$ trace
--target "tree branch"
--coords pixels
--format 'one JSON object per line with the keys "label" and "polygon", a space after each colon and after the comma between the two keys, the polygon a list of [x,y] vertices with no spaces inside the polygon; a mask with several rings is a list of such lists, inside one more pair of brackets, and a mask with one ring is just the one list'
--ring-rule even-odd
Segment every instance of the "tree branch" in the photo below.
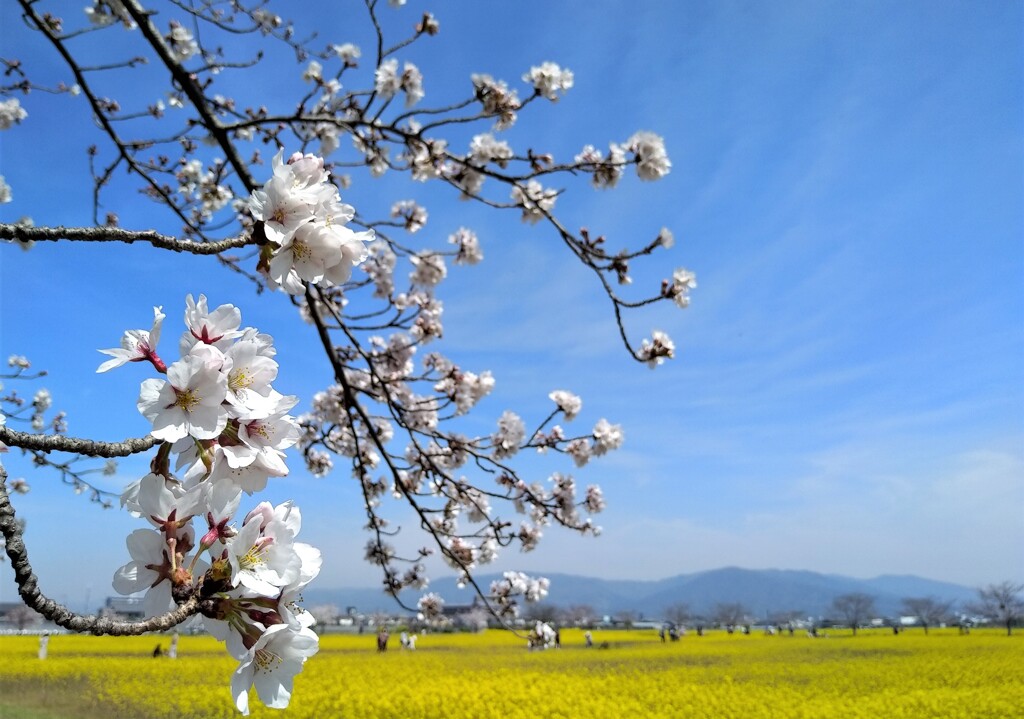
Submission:
{"label": "tree branch", "polygon": [[171,74],[174,81],[186,95],[199,115],[202,123],[225,153],[228,163],[232,166],[249,193],[258,186],[250,172],[248,166],[239,155],[237,149],[220,123],[210,110],[208,102],[203,90],[199,85],[194,75],[173,58],[162,36],[150,19],[151,12],[144,9],[134,0],[122,0],[126,10],[138,26],[140,31]]}
{"label": "tree branch", "polygon": [[154,437],[130,438],[118,443],[113,443],[56,435],[45,435],[25,433],[13,430],[5,426],[0,426],[0,443],[29,450],[70,452],[75,454],[108,458],[128,456],[149,450],[160,442]]}
{"label": "tree branch", "polygon": [[244,236],[209,242],[199,242],[184,240],[149,230],[139,231],[108,227],[26,227],[21,225],[0,223],[0,240],[35,241],[60,241],[119,242],[130,244],[137,242],[146,242],[158,248],[201,255],[211,255],[255,243],[250,237]]}

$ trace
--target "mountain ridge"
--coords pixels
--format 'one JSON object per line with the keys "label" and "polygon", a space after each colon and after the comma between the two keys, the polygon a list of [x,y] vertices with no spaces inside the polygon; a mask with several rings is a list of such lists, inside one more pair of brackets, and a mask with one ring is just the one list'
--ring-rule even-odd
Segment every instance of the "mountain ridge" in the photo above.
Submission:
{"label": "mountain ridge", "polygon": [[[589,605],[601,616],[627,611],[646,617],[659,618],[672,605],[686,604],[692,612],[707,614],[718,603],[740,603],[755,616],[764,617],[774,612],[797,611],[812,616],[826,615],[835,596],[859,591],[873,596],[878,616],[898,617],[903,598],[930,596],[959,606],[976,598],[976,589],[962,585],[910,575],[885,575],[864,579],[804,570],[778,569],[755,570],[736,567],[725,567],[653,580],[621,580],[560,573],[546,574],[552,585],[544,604],[562,606]],[[334,604],[342,609],[353,607],[362,612],[397,612],[399,606],[380,590],[369,588],[343,588],[337,589],[307,588],[304,592],[306,605]],[[443,577],[432,582],[428,590],[438,594],[450,605],[470,604],[474,596],[471,590],[457,588],[455,577]],[[401,596],[405,603],[414,606],[421,591],[406,591]],[[502,575],[480,574],[477,579],[483,588]]]}

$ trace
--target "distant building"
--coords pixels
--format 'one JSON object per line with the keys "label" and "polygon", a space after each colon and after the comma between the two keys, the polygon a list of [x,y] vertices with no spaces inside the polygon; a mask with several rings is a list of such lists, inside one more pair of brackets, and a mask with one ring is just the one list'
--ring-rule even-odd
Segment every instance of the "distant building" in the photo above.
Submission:
{"label": "distant building", "polygon": [[116,616],[128,620],[140,620],[145,618],[145,614],[143,606],[143,599],[138,597],[108,597],[100,611],[101,616]]}
{"label": "distant building", "polygon": [[17,608],[25,605],[21,602],[0,602],[0,620],[9,612]]}

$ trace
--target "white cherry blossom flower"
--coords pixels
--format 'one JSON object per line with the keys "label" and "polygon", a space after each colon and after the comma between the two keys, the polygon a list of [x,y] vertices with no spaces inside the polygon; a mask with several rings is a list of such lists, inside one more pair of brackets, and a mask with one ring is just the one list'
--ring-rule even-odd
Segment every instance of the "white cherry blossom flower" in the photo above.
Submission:
{"label": "white cherry blossom flower", "polygon": [[421,73],[415,65],[409,62],[405,62],[400,80],[401,88],[406,94],[406,107],[411,107],[425,96],[422,83],[423,79]]}
{"label": "white cherry blossom flower", "polygon": [[295,629],[287,624],[277,624],[267,628],[249,650],[232,677],[232,690],[238,710],[245,716],[249,713],[248,689],[254,686],[261,701],[268,707],[280,709],[288,706],[293,686],[294,677],[301,669],[306,660],[318,651],[318,636],[308,628]]}
{"label": "white cherry blossom flower", "polygon": [[157,529],[168,528],[176,522],[187,520],[199,512],[204,500],[203,493],[195,489],[187,490],[179,483],[168,483],[163,476],[150,472],[138,482],[131,485],[122,496],[122,503],[129,511],[134,512],[151,523]]}
{"label": "white cherry blossom flower", "polygon": [[332,285],[342,285],[350,279],[353,268],[364,262],[368,255],[368,246],[375,238],[374,230],[355,232],[346,227],[333,225],[328,227],[328,231],[333,237],[333,244],[337,251],[336,262],[328,267],[323,280]]}
{"label": "white cherry blossom flower", "polygon": [[250,339],[241,338],[230,347],[225,354],[232,364],[227,376],[227,401],[241,410],[251,409],[253,403],[266,398],[271,390],[270,383],[276,378],[278,371],[278,363],[264,353],[265,347],[254,337]]}
{"label": "white cherry blossom flower", "polygon": [[197,303],[189,293],[186,297],[185,323],[188,329],[179,342],[179,348],[182,354],[186,354],[199,343],[210,345],[224,351],[228,349],[235,339],[241,336],[242,332],[238,329],[241,322],[241,311],[232,304],[221,305],[212,312],[208,310],[207,297],[201,293]]}
{"label": "white cherry blossom flower", "polygon": [[170,24],[170,31],[164,38],[173,57],[179,63],[183,62],[196,55],[199,51],[199,47],[192,34],[187,28],[172,20]]}
{"label": "white cherry blossom flower", "polygon": [[121,0],[93,0],[93,5],[85,8],[84,12],[92,24],[99,27],[103,27],[120,21],[126,29],[133,29],[137,26],[124,7]]}
{"label": "white cherry blossom flower", "polygon": [[605,508],[606,504],[602,491],[597,485],[589,485],[586,492],[586,496],[583,504],[587,511],[591,513],[599,513]]}
{"label": "white cherry blossom flower", "polygon": [[307,82],[312,81],[318,81],[322,80],[322,64],[312,59],[302,75],[302,79]]}
{"label": "white cherry blossom flower", "polygon": [[659,179],[668,174],[671,168],[671,163],[666,152],[663,138],[651,132],[641,131],[634,134],[626,143],[627,149],[635,153],[637,161],[637,171],[640,179],[650,181]]}
{"label": "white cherry blossom flower", "polygon": [[443,597],[435,593],[428,593],[419,598],[417,605],[417,609],[424,619],[430,620],[441,616],[444,603]]}
{"label": "white cherry blossom flower", "polygon": [[281,588],[295,581],[301,571],[301,559],[293,548],[293,534],[282,521],[272,521],[263,526],[258,518],[247,520],[236,536],[227,541],[228,557],[232,569],[231,580],[234,586],[242,585],[252,591],[265,596],[276,596]]}
{"label": "white cherry blossom flower", "polygon": [[393,204],[391,210],[391,218],[402,218],[405,222],[405,229],[411,233],[415,233],[424,227],[427,221],[428,215],[427,210],[423,207],[419,205],[413,200],[402,200]]}
{"label": "white cherry blossom flower", "polygon": [[498,431],[492,438],[495,458],[502,458],[511,456],[517,453],[525,437],[526,431],[522,418],[507,409],[498,420]]}
{"label": "white cherry blossom flower", "polygon": [[650,340],[646,339],[642,340],[641,347],[637,354],[637,358],[645,362],[652,369],[663,363],[665,359],[670,359],[674,358],[675,346],[673,342],[666,333],[659,331],[654,331]]}
{"label": "white cherry blossom flower", "polygon": [[361,57],[361,52],[360,48],[352,43],[346,43],[338,45],[332,45],[331,50],[347,65],[355,65],[357,60]]}
{"label": "white cherry blossom flower", "polygon": [[294,271],[302,281],[317,283],[323,279],[328,263],[334,262],[335,250],[331,235],[325,226],[310,222],[306,222],[298,227],[274,254],[270,262],[270,277],[275,281],[283,284],[288,273]]}
{"label": "white cherry blossom flower", "polygon": [[268,465],[269,454],[258,454],[253,462],[243,467],[231,467],[224,454],[223,448],[218,446],[214,451],[214,462],[209,474],[209,481],[215,483],[228,483],[249,495],[262,491],[266,488],[269,478],[286,476],[288,472],[287,466],[282,467],[283,462],[275,461],[273,466]]}
{"label": "white cherry blossom flower", "polygon": [[583,467],[589,462],[592,452],[592,448],[589,440],[585,438],[580,438],[569,441],[566,445],[565,448],[566,453],[570,455],[577,467]]}
{"label": "white cherry blossom flower", "polygon": [[613,425],[603,418],[598,421],[593,430],[594,445],[593,448],[593,454],[597,456],[603,455],[610,450],[618,449],[624,441],[624,435],[621,425]]}
{"label": "white cherry blossom flower", "polygon": [[6,130],[19,123],[28,116],[27,111],[22,107],[18,98],[10,98],[0,102],[0,130]]}
{"label": "white cherry blossom flower", "polygon": [[293,183],[275,174],[263,187],[252,191],[248,204],[250,212],[254,218],[264,222],[264,232],[269,240],[280,245],[288,241],[298,228],[314,219],[314,210],[307,198],[295,190]]}
{"label": "white cherry blossom flower", "polygon": [[[145,591],[143,609],[146,617],[157,616],[170,610],[175,605],[172,598],[170,577],[172,570],[167,543],[162,533],[149,529],[139,529],[131,533],[126,540],[131,560],[116,571],[113,580],[113,588],[120,594],[127,595]],[[197,562],[196,571],[200,573],[205,572],[207,565],[203,562]],[[184,531],[191,537],[191,527],[186,527]]]}
{"label": "white cherry blossom flower", "polygon": [[506,141],[495,139],[493,135],[487,133],[474,136],[471,141],[469,154],[467,158],[477,165],[483,166],[490,162],[494,162],[501,167],[506,167],[508,160],[512,159],[514,153]]}
{"label": "white cherry blossom flower", "polygon": [[684,268],[678,268],[673,274],[673,281],[668,291],[674,302],[678,307],[683,308],[687,307],[690,302],[689,292],[697,287],[696,276],[693,272]]}
{"label": "white cherry blossom flower", "polygon": [[460,228],[456,232],[449,236],[448,242],[457,247],[457,253],[454,259],[455,264],[460,265],[473,265],[477,264],[483,260],[483,254],[476,234],[471,230],[464,228]]}
{"label": "white cherry blossom flower", "polygon": [[488,74],[473,74],[471,78],[477,99],[483,104],[483,111],[486,115],[498,117],[495,128],[499,130],[507,129],[513,125],[517,118],[516,112],[521,105],[516,92],[509,89],[505,81],[496,81]]}
{"label": "white cherry blossom flower", "polygon": [[572,87],[574,82],[574,75],[569,69],[563,69],[554,62],[545,62],[538,66],[532,67],[528,73],[524,74],[523,80],[531,83],[539,94],[549,100],[558,101],[558,91],[564,93]]}
{"label": "white cherry blossom flower", "polygon": [[282,412],[268,417],[238,422],[238,443],[227,444],[220,442],[229,468],[241,468],[253,463],[258,458],[262,460],[262,466],[277,475],[282,476],[287,473],[283,451],[297,442],[299,435],[299,428],[294,418]]}
{"label": "white cherry blossom flower", "polygon": [[128,362],[135,362],[153,359],[160,336],[162,323],[166,316],[162,313],[162,307],[154,307],[154,319],[153,326],[148,332],[140,329],[127,331],[121,338],[121,347],[98,351],[114,358],[104,362],[97,368],[96,372],[101,373],[123,365]]}
{"label": "white cherry blossom flower", "polygon": [[667,228],[663,227],[659,233],[657,240],[661,246],[669,250],[674,244],[674,234]]}
{"label": "white cherry blossom flower", "polygon": [[375,72],[375,91],[384,98],[388,98],[392,97],[397,93],[401,86],[401,78],[398,73],[398,60],[393,58],[380,63]]}
{"label": "white cherry blossom flower", "polygon": [[287,162],[283,162],[283,148],[275,154],[272,163],[274,177],[282,180],[305,199],[309,200],[325,190],[329,192],[337,192],[333,187],[323,187],[329,180],[329,174],[325,167],[323,158],[309,153],[304,154],[296,152],[291,155]]}
{"label": "white cherry blossom flower", "polygon": [[372,231],[356,233],[343,226],[305,223],[274,254],[270,260],[269,275],[271,279],[292,291],[287,283],[288,275],[293,272],[302,281],[316,283],[326,280],[332,284],[342,284],[350,277],[352,268],[364,260],[367,252],[365,243],[373,238]]}
{"label": "white cherry blossom flower", "polygon": [[524,188],[519,184],[514,185],[511,192],[512,201],[523,208],[522,221],[534,224],[545,217],[545,212],[550,211],[554,206],[558,192],[552,189],[545,189],[537,180],[529,180]]}
{"label": "white cherry blossom flower", "polygon": [[567,421],[574,419],[582,408],[582,401],[580,397],[564,390],[555,390],[549,394],[549,398],[553,401],[564,414]]}
{"label": "white cherry blossom flower", "polygon": [[413,284],[422,287],[433,287],[437,285],[446,277],[447,271],[443,256],[437,253],[425,252],[411,256],[409,260],[415,269],[410,274],[410,279]]}
{"label": "white cherry blossom flower", "polygon": [[211,369],[206,357],[191,353],[167,367],[167,381],[151,378],[143,381],[138,402],[139,411],[153,423],[152,436],[165,441],[174,442],[190,435],[197,439],[215,439],[227,424],[227,413],[221,406],[227,391],[227,377],[217,369]]}

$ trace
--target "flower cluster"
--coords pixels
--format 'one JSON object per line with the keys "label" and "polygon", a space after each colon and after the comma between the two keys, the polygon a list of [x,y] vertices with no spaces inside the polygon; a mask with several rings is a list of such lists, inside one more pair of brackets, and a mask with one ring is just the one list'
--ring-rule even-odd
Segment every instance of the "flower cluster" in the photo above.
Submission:
{"label": "flower cluster", "polygon": [[309,154],[295,153],[284,163],[282,150],[275,155],[272,165],[273,174],[261,189],[254,190],[249,200],[249,209],[253,217],[262,223],[262,229],[268,241],[261,253],[259,268],[271,284],[291,294],[303,294],[305,282],[326,286],[343,284],[350,278],[352,268],[367,258],[366,242],[373,240],[373,231],[355,232],[345,226],[354,216],[354,208],[342,203],[336,186],[332,184],[322,158]]}
{"label": "flower cluster", "polygon": [[93,4],[84,9],[85,14],[92,24],[98,27],[104,27],[120,21],[126,29],[134,29],[136,25],[120,0],[93,0]]}
{"label": "flower cluster", "polygon": [[558,634],[547,622],[537,621],[534,628],[528,635],[528,647],[532,650],[544,650],[556,647],[558,642]]}
{"label": "flower cluster", "polygon": [[574,85],[574,75],[569,69],[563,69],[554,62],[545,62],[538,66],[532,67],[529,72],[523,75],[523,80],[530,83],[534,86],[536,93],[552,101],[557,101],[558,97],[557,92],[561,90],[563,94]]}
{"label": "flower cluster", "polygon": [[177,62],[181,63],[191,58],[199,52],[199,47],[192,33],[185,27],[179,23],[172,21],[170,25],[170,31],[163,37],[172,55]]}
{"label": "flower cluster", "polygon": [[21,105],[17,98],[11,98],[6,100],[0,101],[0,130],[6,130],[19,123],[29,115]]}
{"label": "flower cluster", "polygon": [[674,343],[666,333],[657,330],[652,333],[651,339],[646,339],[642,340],[641,347],[636,356],[640,360],[644,362],[652,369],[663,363],[665,359],[670,359],[674,357],[675,351],[675,347]]}
{"label": "flower cluster", "polygon": [[646,131],[639,131],[626,141],[626,149],[634,154],[637,164],[638,177],[643,180],[657,180],[668,174],[671,168],[671,162],[667,155],[663,138],[654,133]]}
{"label": "flower cluster", "polygon": [[[634,134],[623,144],[610,143],[607,157],[592,145],[586,145],[574,159],[581,170],[592,173],[592,183],[596,189],[609,189],[614,187],[622,177],[626,164],[636,163],[638,177],[642,180],[652,181],[660,179],[669,173],[671,166],[664,144],[663,138],[652,132],[642,131]],[[668,248],[671,244],[671,240],[662,244]],[[631,157],[627,159],[627,153],[632,153]]]}
{"label": "flower cluster", "polygon": [[156,351],[165,315],[155,307],[153,329],[126,331],[118,348],[100,351],[112,357],[98,368],[99,373],[130,362],[147,362],[167,378],[143,380],[137,408],[152,424],[152,435],[162,441],[148,475],[126,488],[121,504],[152,526],[134,531],[126,541],[131,560],[115,572],[113,587],[121,594],[143,593],[146,616],[162,615],[190,598],[197,598],[205,629],[221,640],[240,663],[231,681],[238,710],[248,714],[248,688],[254,684],[261,701],[277,709],[288,705],[293,677],[318,647],[312,616],[296,604],[300,591],[320,572],[320,551],[296,540],[302,522],[298,508],[288,501],[275,507],[264,501],[233,526],[243,494],[263,489],[269,477],[288,474],[283,452],[298,440],[298,423],[289,413],[297,398],[279,394],[271,385],[278,372],[272,338],[253,328],[242,328],[240,310],[227,304],[210,311],[203,295],[196,302],[191,295],[186,298],[185,331],[177,345],[182,357],[167,366]]}
{"label": "flower cluster", "polygon": [[386,98],[391,98],[400,90],[406,93],[406,106],[410,107],[415,104],[425,96],[422,84],[422,75],[416,66],[409,62],[405,63],[402,73],[398,73],[398,60],[393,58],[380,63],[375,74],[375,89],[377,93]]}
{"label": "flower cluster", "polygon": [[546,213],[553,209],[558,192],[552,189],[545,189],[537,180],[529,180],[526,184],[525,188],[519,184],[514,185],[511,192],[511,197],[514,203],[522,208],[522,221],[533,224],[544,218]]}
{"label": "flower cluster", "polygon": [[480,101],[483,107],[483,113],[488,116],[493,116],[497,118],[495,129],[502,130],[512,127],[517,118],[517,112],[521,106],[518,96],[514,90],[510,90],[504,81],[497,80],[486,74],[473,74],[471,78],[474,88],[476,98]]}
{"label": "flower cluster", "polygon": [[530,602],[538,602],[548,594],[550,583],[547,578],[532,578],[522,572],[510,571],[504,573],[502,579],[493,581],[490,586],[491,597],[504,615],[515,617],[518,597]]}

